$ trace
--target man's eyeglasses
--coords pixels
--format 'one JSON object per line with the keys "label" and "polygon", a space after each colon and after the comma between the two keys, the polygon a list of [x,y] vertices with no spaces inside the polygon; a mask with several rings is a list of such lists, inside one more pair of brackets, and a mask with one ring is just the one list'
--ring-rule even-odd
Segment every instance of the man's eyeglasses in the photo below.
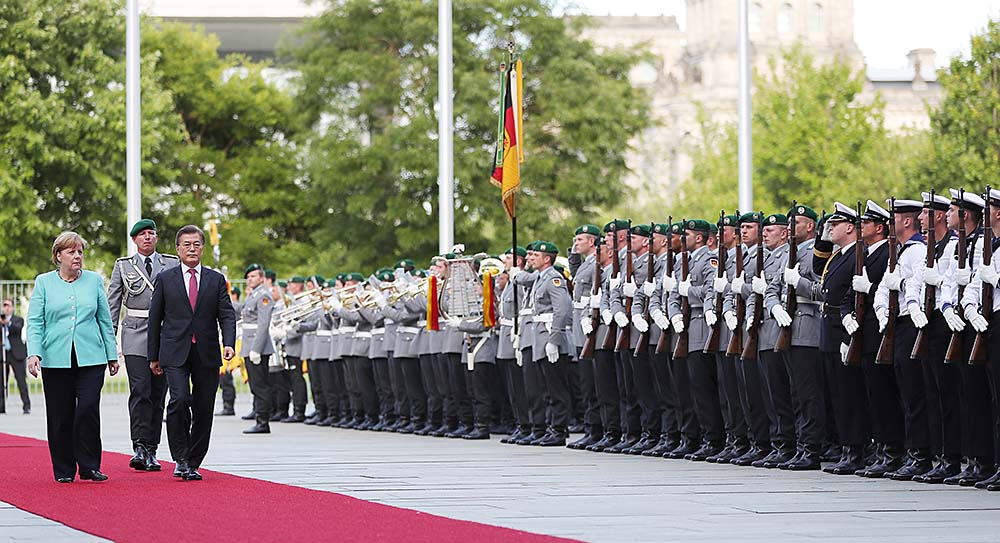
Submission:
{"label": "man's eyeglasses", "polygon": [[180,244],[181,247],[186,249],[191,248],[201,248],[203,244],[200,242],[184,242]]}

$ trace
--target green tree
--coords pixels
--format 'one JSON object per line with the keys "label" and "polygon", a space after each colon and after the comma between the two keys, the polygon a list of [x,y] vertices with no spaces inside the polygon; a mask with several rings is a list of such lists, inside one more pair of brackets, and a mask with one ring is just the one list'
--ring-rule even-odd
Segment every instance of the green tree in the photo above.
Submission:
{"label": "green tree", "polygon": [[[904,185],[904,165],[924,141],[919,135],[892,137],[883,126],[883,103],[879,97],[872,103],[862,103],[860,96],[865,80],[863,71],[854,69],[841,60],[821,65],[799,45],[770,59],[767,72],[755,74],[752,116],[754,197],[756,208],[768,211],[785,211],[794,199],[817,208],[830,207],[835,199],[848,203],[869,198],[879,201]],[[693,152],[694,169],[690,178],[681,185],[680,214],[714,215],[720,208],[732,209],[737,201],[737,137],[735,125],[713,123],[701,114],[702,143]]]}
{"label": "green tree", "polygon": [[[303,200],[305,213],[320,217],[314,238],[318,263],[326,269],[382,265],[403,254],[422,260],[437,252],[437,3],[427,0],[351,0],[333,4],[326,12],[309,23],[287,54],[298,73],[296,103],[299,120],[312,131],[306,141],[308,182]],[[525,66],[525,129],[526,161],[521,171],[522,191],[518,197],[519,240],[545,237],[565,241],[567,229],[590,219],[595,211],[617,203],[624,191],[619,182],[626,170],[624,158],[630,138],[650,124],[648,98],[629,84],[628,71],[642,56],[632,51],[599,52],[579,35],[586,20],[566,20],[553,14],[551,1],[463,0],[453,5],[454,44],[455,176],[456,239],[470,249],[499,251],[509,244],[509,225],[500,204],[499,191],[488,183],[496,134],[499,80],[498,65],[505,55],[503,45],[513,34]]]}

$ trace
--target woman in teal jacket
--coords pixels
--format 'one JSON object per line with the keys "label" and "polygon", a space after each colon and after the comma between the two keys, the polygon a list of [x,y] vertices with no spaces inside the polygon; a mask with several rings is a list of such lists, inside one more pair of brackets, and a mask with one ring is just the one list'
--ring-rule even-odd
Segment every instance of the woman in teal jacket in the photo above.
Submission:
{"label": "woman in teal jacket", "polygon": [[52,250],[52,259],[59,269],[36,276],[27,319],[28,370],[37,377],[41,367],[46,408],[48,442],[56,482],[71,483],[79,468],[80,479],[99,481],[107,480],[107,476],[100,471],[102,447],[100,433],[100,397],[106,366],[113,376],[118,370],[116,343],[103,281],[99,275],[82,269],[85,241],[75,232],[64,232],[55,239]]}

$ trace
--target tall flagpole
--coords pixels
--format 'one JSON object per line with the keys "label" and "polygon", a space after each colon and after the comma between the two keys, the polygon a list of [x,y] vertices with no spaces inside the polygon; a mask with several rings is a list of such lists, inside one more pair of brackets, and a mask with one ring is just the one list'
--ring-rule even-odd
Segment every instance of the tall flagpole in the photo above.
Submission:
{"label": "tall flagpole", "polygon": [[136,252],[136,248],[128,234],[129,228],[141,218],[141,123],[140,100],[140,56],[139,15],[138,0],[127,0],[126,43],[126,136],[127,140],[126,161],[127,183],[127,210],[126,233],[127,253],[131,255]]}
{"label": "tall flagpole", "polygon": [[750,82],[749,40],[748,31],[748,0],[739,0],[738,67],[738,208],[742,210],[754,210],[753,201],[751,109]]}
{"label": "tall flagpole", "polygon": [[452,90],[453,76],[452,53],[452,17],[451,0],[439,0],[439,37],[438,44],[439,60],[438,64],[439,86],[439,125],[438,129],[439,179],[439,254],[444,254],[450,251],[454,243],[453,148],[453,105]]}

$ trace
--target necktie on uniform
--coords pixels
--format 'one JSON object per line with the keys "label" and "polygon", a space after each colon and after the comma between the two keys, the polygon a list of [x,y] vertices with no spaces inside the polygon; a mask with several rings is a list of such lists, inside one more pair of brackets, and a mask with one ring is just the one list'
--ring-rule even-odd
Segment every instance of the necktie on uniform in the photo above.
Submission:
{"label": "necktie on uniform", "polygon": [[145,256],[145,268],[147,272],[147,276],[151,277],[152,273],[152,271],[151,258],[147,256],[146,258]]}
{"label": "necktie on uniform", "polygon": [[[188,292],[189,302],[193,311],[194,311],[198,293],[198,284],[196,276],[196,272],[193,268],[188,271],[190,275]],[[193,333],[192,338],[192,343],[196,343],[196,339]]]}

